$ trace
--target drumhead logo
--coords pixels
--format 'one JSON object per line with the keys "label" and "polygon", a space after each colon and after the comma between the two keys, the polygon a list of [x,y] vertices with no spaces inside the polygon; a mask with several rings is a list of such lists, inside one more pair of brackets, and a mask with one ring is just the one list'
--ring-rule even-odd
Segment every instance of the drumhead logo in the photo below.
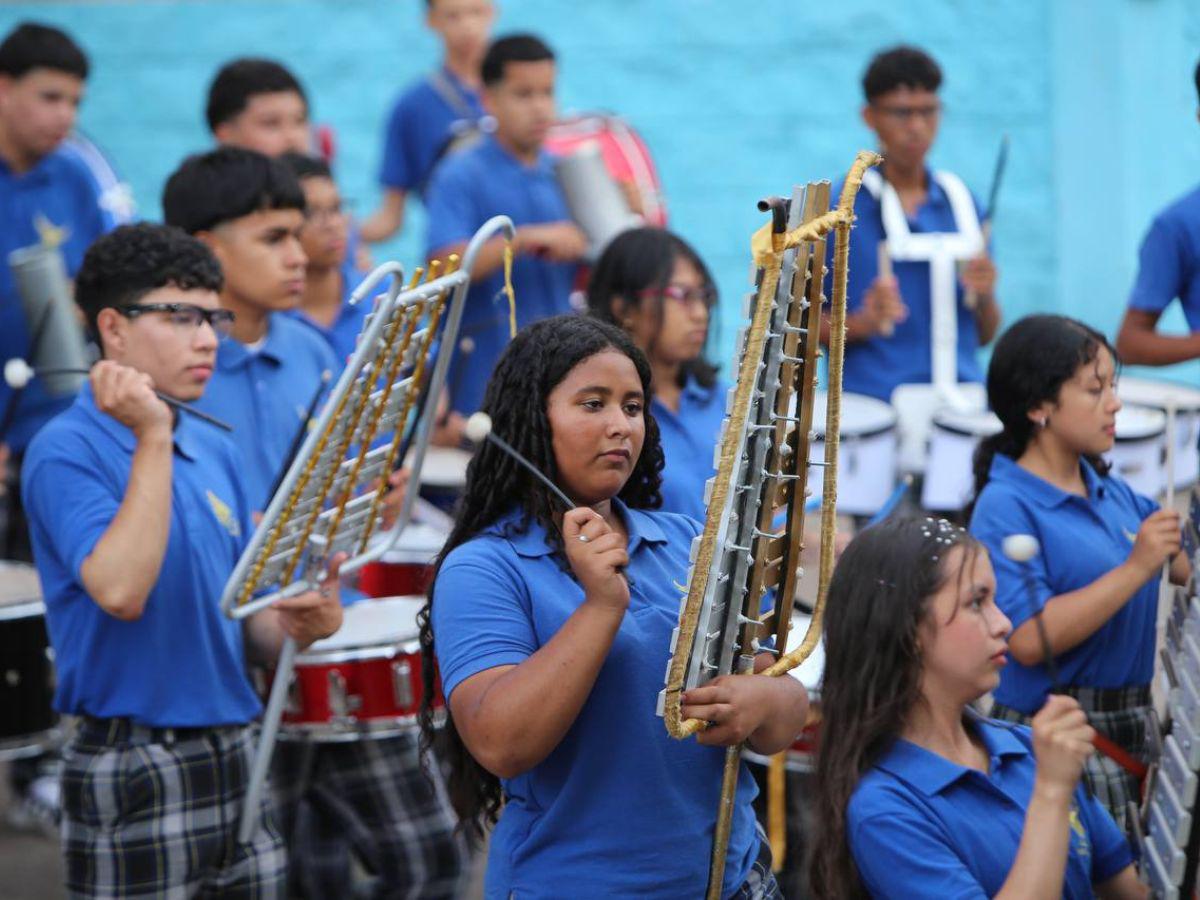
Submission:
{"label": "drumhead logo", "polygon": [[240,524],[229,506],[219,498],[210,490],[206,490],[206,496],[217,520],[233,537],[238,538],[241,534]]}

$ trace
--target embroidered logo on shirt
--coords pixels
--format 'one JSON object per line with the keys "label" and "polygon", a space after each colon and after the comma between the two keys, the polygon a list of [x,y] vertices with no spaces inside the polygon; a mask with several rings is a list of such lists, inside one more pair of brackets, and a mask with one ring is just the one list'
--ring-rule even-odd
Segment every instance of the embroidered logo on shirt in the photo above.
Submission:
{"label": "embroidered logo on shirt", "polygon": [[1070,842],[1072,851],[1077,857],[1086,858],[1090,857],[1090,843],[1085,829],[1079,815],[1078,807],[1073,802],[1069,817],[1069,823],[1071,831]]}
{"label": "embroidered logo on shirt", "polygon": [[1132,533],[1128,530],[1122,527],[1122,531],[1127,540],[1132,544],[1136,543],[1136,534]]}
{"label": "embroidered logo on shirt", "polygon": [[219,498],[210,490],[206,490],[206,495],[217,520],[233,537],[238,538],[241,534],[240,525],[229,506]]}

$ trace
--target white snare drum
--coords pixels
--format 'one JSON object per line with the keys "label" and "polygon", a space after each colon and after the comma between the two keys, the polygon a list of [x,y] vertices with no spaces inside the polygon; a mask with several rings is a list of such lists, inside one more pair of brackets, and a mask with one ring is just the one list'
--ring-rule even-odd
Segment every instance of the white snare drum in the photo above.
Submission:
{"label": "white snare drum", "polygon": [[1174,471],[1176,487],[1187,487],[1200,480],[1200,454],[1197,450],[1197,445],[1200,440],[1200,390],[1172,382],[1122,376],[1118,382],[1118,394],[1123,403],[1160,410],[1165,414],[1170,406],[1175,409],[1175,432]]}
{"label": "white snare drum", "polygon": [[[896,414],[889,404],[868,396],[844,392],[841,399],[840,437],[839,442],[837,507],[839,512],[851,515],[869,516],[879,511],[893,493],[896,482]],[[818,462],[824,459],[824,441],[826,422],[827,394],[822,391],[814,392],[812,427],[817,439],[810,445],[809,458]],[[813,469],[807,482],[814,499],[821,497],[822,481],[819,469]]]}
{"label": "white snare drum", "polygon": [[1158,410],[1134,406],[1127,406],[1118,411],[1116,418],[1116,434],[1114,446],[1106,457],[1112,464],[1112,474],[1125,480],[1134,491],[1155,498],[1165,487],[1164,454],[1166,415]]}
{"label": "white snare drum", "polygon": [[[452,512],[466,485],[466,471],[473,454],[457,447],[443,447],[431,445],[427,447],[420,474],[419,483],[419,493],[443,511]],[[411,465],[411,453],[406,461],[406,465]]]}
{"label": "white snare drum", "polygon": [[922,507],[931,511],[947,512],[962,510],[970,500],[974,491],[973,460],[975,450],[981,440],[1002,430],[1000,420],[991,411],[963,412],[943,409],[934,414],[921,500]]}
{"label": "white snare drum", "polygon": [[[423,690],[416,616],[425,599],[421,597],[393,597],[361,601],[345,608],[343,625],[336,634],[315,643],[296,657],[294,677],[280,729],[280,739],[307,739],[320,742],[342,742],[391,736],[416,729]],[[442,704],[439,684],[434,705]]]}

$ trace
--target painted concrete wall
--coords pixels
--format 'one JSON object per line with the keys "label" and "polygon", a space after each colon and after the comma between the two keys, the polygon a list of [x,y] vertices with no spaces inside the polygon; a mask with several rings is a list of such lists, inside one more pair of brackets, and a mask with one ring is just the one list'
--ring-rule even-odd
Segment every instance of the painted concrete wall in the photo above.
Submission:
{"label": "painted concrete wall", "polygon": [[[977,193],[985,195],[1001,134],[1014,142],[994,235],[1007,318],[1035,310],[1062,311],[1114,331],[1131,280],[1138,241],[1154,210],[1195,183],[1200,147],[1192,69],[1200,52],[1200,5],[1188,0],[1012,0],[1000,4],[959,0],[844,0],[831,4],[713,0],[507,0],[499,30],[537,30],[560,52],[563,109],[611,109],[624,115],[645,135],[661,169],[675,228],[696,244],[715,270],[724,294],[721,360],[726,362],[748,275],[747,237],[761,220],[753,205],[760,195],[786,192],[794,181],[837,176],[871,137],[859,120],[861,71],[876,49],[901,40],[923,44],[944,64],[946,116],[933,162],[959,172]],[[437,45],[422,27],[422,0],[200,0],[125,2],[0,4],[0,33],[27,16],[60,24],[77,36],[95,62],[81,123],[130,181],[143,214],[156,216],[162,182],[183,156],[208,145],[201,106],[210,76],[223,60],[248,53],[278,57],[296,70],[310,91],[316,121],[332,124],[339,138],[338,176],[362,214],[374,207],[383,122],[394,93],[437,62]],[[423,223],[418,212],[386,251],[410,262],[420,252]],[[1197,381],[1200,366],[1187,366],[1177,374]]]}

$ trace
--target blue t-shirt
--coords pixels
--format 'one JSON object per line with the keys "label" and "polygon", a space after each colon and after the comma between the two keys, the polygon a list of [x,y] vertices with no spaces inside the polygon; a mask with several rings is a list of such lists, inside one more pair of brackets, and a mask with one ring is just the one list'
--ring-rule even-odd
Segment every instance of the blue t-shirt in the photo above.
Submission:
{"label": "blue t-shirt", "polygon": [[[1127,560],[1142,521],[1159,508],[1156,502],[1133,492],[1124,481],[1111,477],[1101,478],[1086,460],[1080,464],[1088,494],[1086,498],[1066,493],[1019,466],[1012,458],[997,453],[990,469],[990,479],[979,496],[970,524],[970,532],[987,547],[996,577],[996,602],[1012,622],[1014,630],[1031,618],[1033,611],[1024,573],[1030,573],[1039,609],[1052,598],[1087,586]],[[1102,627],[1076,647],[1056,657],[1059,679],[1067,686],[1109,688],[1150,684],[1153,673],[1159,581],[1156,573]],[[1027,667],[1010,657],[994,695],[996,701],[1031,715],[1041,708],[1052,685],[1042,663]],[[1032,534],[1040,543],[1040,553],[1028,563],[1018,565],[1002,553],[1003,538],[1013,534]]]}
{"label": "blue t-shirt", "polygon": [[[31,331],[8,259],[13,251],[39,243],[39,221],[65,230],[65,240],[60,247],[69,277],[75,276],[86,250],[95,239],[130,218],[131,210],[127,187],[119,181],[97,149],[83,138],[72,137],[23,174],[16,174],[0,159],[0,362],[17,356],[31,362]],[[20,453],[39,428],[70,405],[73,397],[50,396],[36,377],[21,393],[15,419],[3,440]],[[14,391],[0,378],[0,417],[13,400]]]}
{"label": "blue t-shirt", "polygon": [[[466,86],[448,69],[442,68],[439,72],[423,78],[411,86],[396,100],[388,120],[380,178],[383,187],[407,191],[421,191],[425,186],[436,164],[459,130],[475,125],[484,113],[478,92]],[[434,79],[440,79],[441,90],[434,84]],[[453,104],[446,94],[457,98]]]}
{"label": "blue t-shirt", "polygon": [[[893,261],[893,272],[909,314],[904,322],[897,322],[891,338],[878,336],[846,344],[843,381],[843,390],[868,395],[889,402],[894,388],[904,383],[931,383],[931,285],[929,264],[922,261]],[[855,203],[855,224],[850,233],[850,262],[847,289],[848,314],[861,309],[866,291],[878,275],[878,244],[885,239],[881,202],[864,189],[858,192]],[[957,351],[959,381],[981,382],[984,376],[977,358],[979,339],[975,314],[965,306],[963,286],[957,283],[958,313]],[[956,232],[957,228],[948,196],[927,170],[928,194],[913,217],[907,218],[910,233]],[[830,273],[832,273],[833,238],[828,243]],[[842,192],[840,183],[831,195],[835,198]]]}
{"label": "blue t-shirt", "polygon": [[30,445],[24,463],[23,498],[29,519],[33,551],[44,594],[49,635],[55,651],[56,682],[55,707],[64,714],[127,718],[154,727],[195,727],[247,723],[257,716],[261,706],[245,674],[242,625],[220,611],[219,598],[250,533],[250,508],[241,486],[234,447],[223,432],[184,414],[178,420],[174,435],[171,514],[167,546],[158,577],[139,620],[125,622],[103,611],[82,586],[81,566],[115,518],[127,488],[136,441],[132,431],[96,408],[90,387],[86,384],[70,408],[45,426]]}
{"label": "blue t-shirt", "polygon": [[233,439],[245,461],[242,479],[253,510],[264,511],[271,499],[270,492],[285,465],[299,429],[303,427],[315,392],[322,387],[322,373],[327,370],[335,376],[343,367],[327,343],[312,329],[286,315],[272,314],[263,346],[256,351],[229,337],[219,344],[214,375],[196,406],[233,426]]}
{"label": "blue t-shirt", "polygon": [[722,423],[725,417],[725,399],[730,385],[720,380],[710,388],[703,387],[690,377],[680,394],[679,412],[673,412],[656,399],[652,401],[652,413],[659,427],[665,465],[662,475],[662,510],[679,513],[703,521],[706,513],[704,498],[705,482],[717,472],[713,465],[715,449],[720,440]]}
{"label": "blue t-shirt", "polygon": [[[487,898],[670,898],[702,896],[706,882],[725,750],[672,739],[655,711],[679,609],[680,589],[687,579],[689,547],[700,526],[684,516],[630,509],[613,500],[629,531],[631,602],[584,707],[558,746],[540,763],[517,778],[502,780],[506,803],[491,838],[485,892]],[[432,622],[444,691],[449,698],[460,683],[485,669],[521,663],[552,638],[582,602],[582,590],[547,544],[545,530],[535,523],[519,532],[520,516],[515,510],[448,555],[435,584]],[[758,848],[751,802],[757,790],[744,766],[739,778],[725,886],[726,896],[745,880]]]}
{"label": "blue t-shirt", "polygon": [[[555,176],[551,156],[543,152],[535,164],[527,167],[504,149],[490,134],[475,146],[454,155],[437,168],[428,190],[429,225],[427,246],[430,253],[467,240],[490,218],[501,213],[510,217],[516,226],[570,220],[566,204]],[[509,308],[503,292],[503,268],[484,279],[474,282],[467,296],[459,336],[459,349],[452,362],[448,380],[452,409],[467,415],[479,410],[488,378],[509,338]],[[514,260],[513,273],[518,329],[547,317],[571,311],[569,299],[577,267],[574,263],[554,263],[523,254]],[[470,337],[475,344],[472,353],[462,353],[462,338]]]}
{"label": "blue t-shirt", "polygon": [[[847,840],[862,880],[874,898],[936,897],[963,900],[996,896],[1015,861],[1033,788],[1036,766],[1030,729],[976,718],[972,724],[989,754],[989,774],[969,769],[903,739],[897,739],[859,783],[847,809]],[[1094,897],[1093,886],[1117,875],[1133,862],[1128,843],[1104,807],[1080,785],[1075,791],[1070,816],[1071,833],[1062,896],[1071,900]]]}
{"label": "blue t-shirt", "polygon": [[1129,299],[1129,306],[1137,310],[1161,314],[1174,298],[1179,298],[1188,325],[1194,331],[1200,331],[1200,220],[1200,186],[1168,206],[1154,219],[1141,245],[1138,271]]}
{"label": "blue t-shirt", "polygon": [[329,326],[321,324],[299,309],[289,311],[284,314],[308,326],[323,338],[333,351],[339,366],[332,373],[336,377],[356,348],[356,339],[361,332],[367,316],[372,309],[373,297],[367,297],[356,305],[351,305],[348,301],[354,290],[363,279],[363,275],[355,269],[352,259],[348,259],[341,269],[343,289],[342,303],[334,320]]}

